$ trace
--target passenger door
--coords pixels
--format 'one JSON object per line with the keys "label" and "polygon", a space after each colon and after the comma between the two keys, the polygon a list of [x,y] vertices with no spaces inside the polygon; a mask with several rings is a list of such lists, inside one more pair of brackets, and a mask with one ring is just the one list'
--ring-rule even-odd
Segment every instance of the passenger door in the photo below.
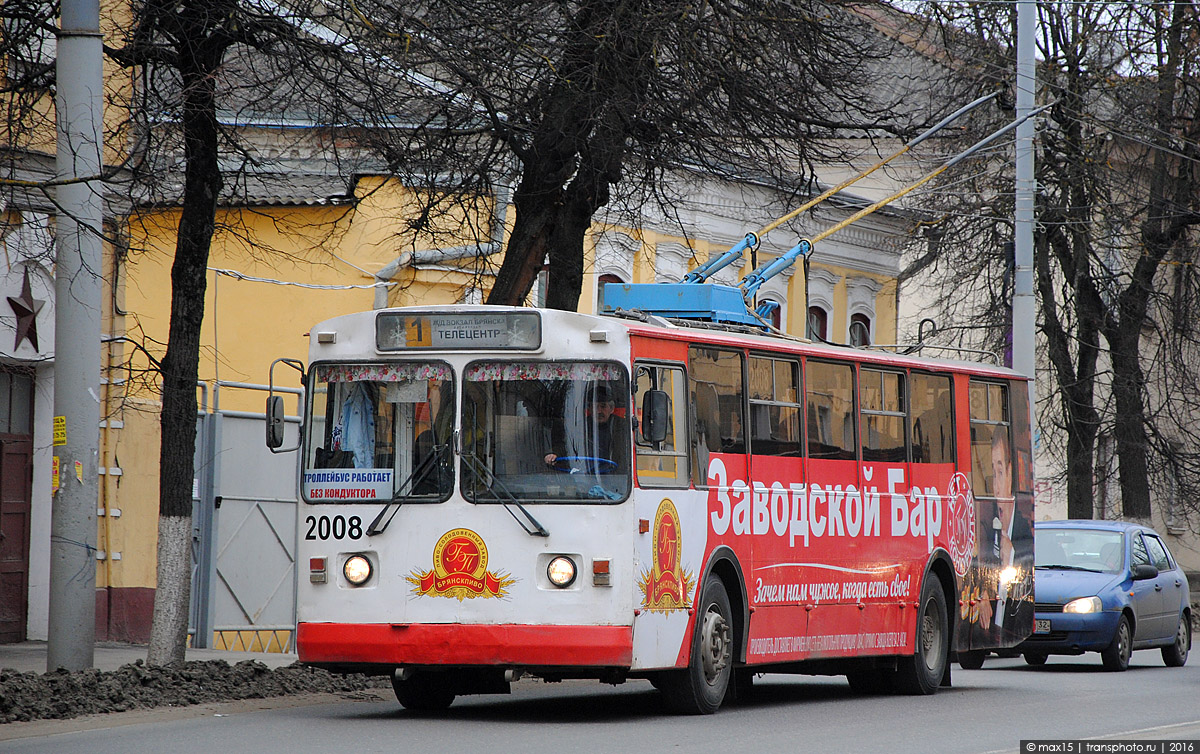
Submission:
{"label": "passenger door", "polygon": [[1159,595],[1159,608],[1155,618],[1155,638],[1169,638],[1175,635],[1184,593],[1183,584],[1183,575],[1176,568],[1169,556],[1163,542],[1153,534],[1143,533],[1151,562],[1160,571],[1154,582],[1154,589]]}
{"label": "passenger door", "polygon": [[[1131,590],[1131,600],[1136,620],[1134,641],[1139,642],[1152,640],[1159,637],[1162,608],[1162,590],[1156,579],[1132,580]],[[1153,565],[1146,545],[1140,532],[1130,532],[1131,566],[1146,565]]]}

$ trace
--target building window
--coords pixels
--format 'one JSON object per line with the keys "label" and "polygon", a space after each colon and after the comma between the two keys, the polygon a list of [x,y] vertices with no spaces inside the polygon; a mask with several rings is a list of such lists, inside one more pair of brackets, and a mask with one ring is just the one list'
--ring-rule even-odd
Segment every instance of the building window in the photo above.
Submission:
{"label": "building window", "polygon": [[23,435],[32,434],[33,412],[33,377],[31,372],[19,369],[0,369],[0,433]]}
{"label": "building window", "polygon": [[771,304],[767,308],[768,312],[764,319],[776,330],[782,330],[783,312],[783,303],[773,296],[764,298],[759,300],[758,312],[763,309],[765,304]]}
{"label": "building window", "polygon": [[605,306],[604,295],[605,285],[609,283],[618,284],[622,284],[626,282],[615,274],[602,274],[598,277],[596,298],[597,304],[596,313],[602,313],[606,311]]}
{"label": "building window", "polygon": [[869,346],[871,343],[871,320],[866,314],[853,314],[850,319],[849,334],[849,341],[851,346]]}
{"label": "building window", "polygon": [[820,306],[810,306],[808,310],[807,337],[812,340],[826,341],[828,334],[828,312]]}

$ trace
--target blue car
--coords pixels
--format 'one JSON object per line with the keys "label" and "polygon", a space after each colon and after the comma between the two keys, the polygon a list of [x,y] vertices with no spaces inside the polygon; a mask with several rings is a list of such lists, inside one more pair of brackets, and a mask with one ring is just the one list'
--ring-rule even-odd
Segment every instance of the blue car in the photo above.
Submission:
{"label": "blue car", "polygon": [[1127,669],[1132,650],[1158,648],[1167,667],[1184,666],[1191,644],[1191,613],[1187,578],[1154,529],[1133,523],[1090,520],[1039,521],[1035,528],[1035,631],[1016,648],[1030,665],[1043,665],[1051,654],[1075,655],[1099,651],[1105,667],[1119,672]]}

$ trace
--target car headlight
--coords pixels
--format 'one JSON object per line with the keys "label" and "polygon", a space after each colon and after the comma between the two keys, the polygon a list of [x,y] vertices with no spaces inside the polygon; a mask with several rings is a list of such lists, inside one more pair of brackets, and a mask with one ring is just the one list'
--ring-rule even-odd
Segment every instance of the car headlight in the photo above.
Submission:
{"label": "car headlight", "polygon": [[1017,580],[1019,572],[1018,569],[1013,566],[1007,566],[1000,571],[999,578],[999,583],[1006,586]]}
{"label": "car headlight", "polygon": [[548,562],[546,574],[551,583],[558,587],[563,588],[569,587],[575,580],[577,573],[576,565],[570,558],[563,556],[557,556]]}
{"label": "car headlight", "polygon": [[1086,614],[1100,612],[1102,609],[1102,602],[1098,596],[1092,596],[1075,599],[1065,604],[1063,608],[1064,613]]}
{"label": "car headlight", "polygon": [[372,567],[369,559],[362,555],[353,555],[346,560],[343,566],[343,574],[347,582],[355,586],[360,586],[367,582],[371,577],[372,573]]}

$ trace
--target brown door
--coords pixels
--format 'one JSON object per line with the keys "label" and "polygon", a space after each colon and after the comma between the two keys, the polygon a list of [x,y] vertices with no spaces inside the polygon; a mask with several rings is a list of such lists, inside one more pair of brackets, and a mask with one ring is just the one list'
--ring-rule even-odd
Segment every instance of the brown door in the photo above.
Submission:
{"label": "brown door", "polygon": [[32,439],[26,435],[0,434],[0,644],[25,641],[27,616],[32,467]]}

